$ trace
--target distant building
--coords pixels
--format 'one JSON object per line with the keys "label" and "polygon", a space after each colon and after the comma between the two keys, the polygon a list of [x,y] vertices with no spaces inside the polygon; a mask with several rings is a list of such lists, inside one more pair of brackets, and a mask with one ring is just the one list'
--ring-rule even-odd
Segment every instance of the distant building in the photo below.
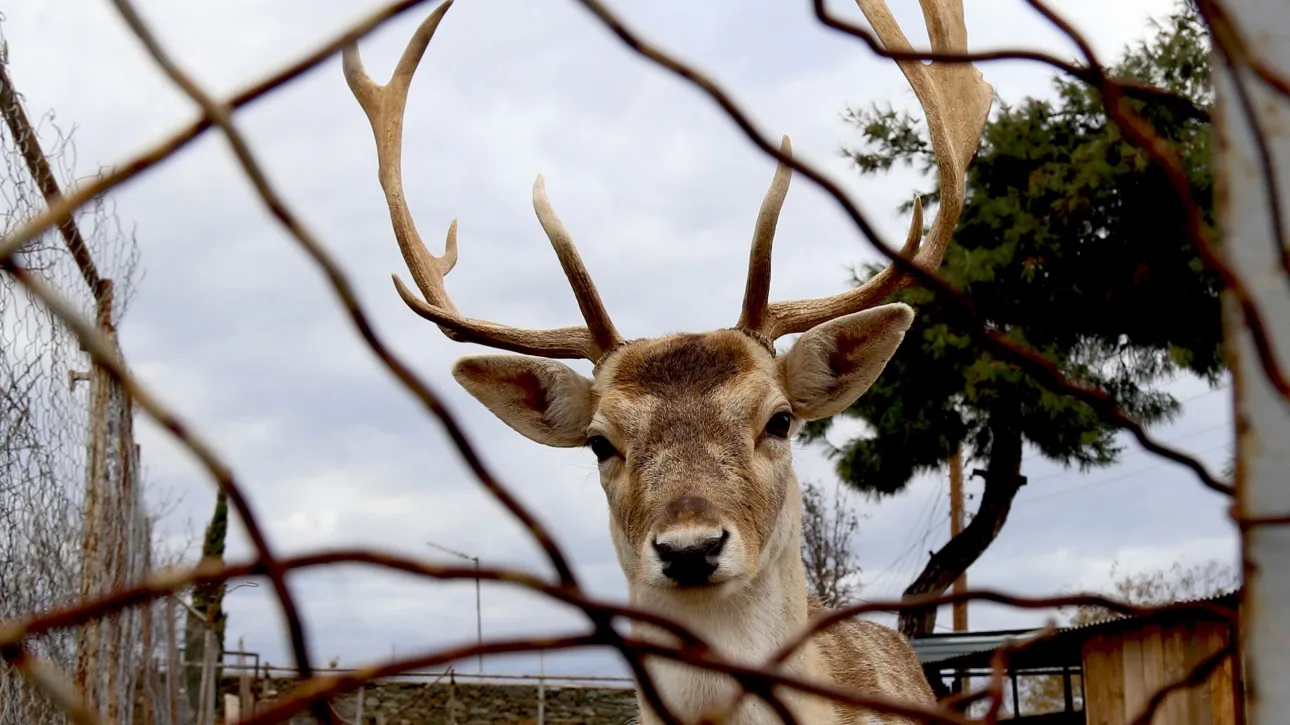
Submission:
{"label": "distant building", "polygon": [[[1201,601],[1212,609],[1174,609],[1059,630],[1057,634],[1010,656],[1009,710],[1021,713],[1016,722],[1028,725],[1130,725],[1142,714],[1155,691],[1186,676],[1196,664],[1223,650],[1235,637],[1235,625],[1223,613],[1236,613],[1239,601],[1237,591]],[[929,679],[942,698],[964,690],[962,677],[971,678],[969,690],[981,688],[990,674],[993,655],[1010,641],[1028,639],[1040,630],[1018,630],[935,634],[915,639],[913,643]],[[1150,725],[1243,725],[1245,698],[1239,658],[1223,657],[1203,685],[1171,692],[1161,703]],[[1041,677],[1048,677],[1061,698],[1046,713],[1027,713],[1021,688]]]}

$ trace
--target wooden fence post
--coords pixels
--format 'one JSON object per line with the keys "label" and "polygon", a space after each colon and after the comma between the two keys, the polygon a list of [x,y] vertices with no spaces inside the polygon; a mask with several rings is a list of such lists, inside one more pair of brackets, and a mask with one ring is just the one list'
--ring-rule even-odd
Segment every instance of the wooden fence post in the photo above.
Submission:
{"label": "wooden fence post", "polygon": [[[81,541],[81,573],[80,596],[85,599],[106,590],[102,578],[107,573],[102,548],[103,511],[106,497],[107,418],[110,393],[110,380],[105,369],[92,363],[89,375],[90,389],[87,422],[87,459],[84,489]],[[102,714],[106,689],[101,686],[104,680],[102,622],[96,619],[87,623],[77,631],[75,683],[83,693],[92,710]],[[112,303],[111,287],[104,280],[94,292],[97,303],[96,323],[101,330],[110,326]]]}

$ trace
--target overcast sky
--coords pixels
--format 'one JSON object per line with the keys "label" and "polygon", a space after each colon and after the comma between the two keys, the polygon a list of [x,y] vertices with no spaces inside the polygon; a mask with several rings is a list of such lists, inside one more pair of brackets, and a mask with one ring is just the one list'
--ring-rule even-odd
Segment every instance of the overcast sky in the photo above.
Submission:
{"label": "overcast sky", "polygon": [[[460,219],[461,259],[447,284],[466,314],[521,326],[552,327],[580,321],[576,305],[531,208],[531,187],[537,172],[580,249],[620,330],[631,337],[729,326],[738,316],[752,223],[774,168],[704,96],[633,55],[571,0],[457,0],[429,49],[408,98],[403,180],[419,229],[437,254],[450,219]],[[221,138],[212,134],[114,194],[122,221],[136,225],[145,273],[120,335],[134,372],[207,435],[232,464],[279,552],[362,545],[438,558],[429,541],[478,555],[490,564],[549,569],[525,533],[474,482],[441,430],[365,350],[319,273],[260,205]],[[442,395],[503,480],[552,530],[592,592],[621,600],[626,590],[608,538],[606,507],[590,451],[545,449],[508,429],[456,386],[448,373],[453,359],[482,349],[450,342],[397,299],[388,274],[408,277],[390,231],[368,123],[344,83],[338,57],[236,117],[279,190],[342,262],[380,332]],[[808,2],[657,0],[615,4],[630,25],[725,82],[768,134],[790,133],[795,154],[829,170],[890,240],[900,239],[908,222],[894,211],[911,191],[931,184],[906,171],[861,180],[836,153],[858,136],[839,117],[844,108],[882,101],[909,108],[913,95],[894,66],[812,20]],[[1129,445],[1118,466],[1082,475],[1028,455],[1024,472],[1030,477],[1001,536],[969,573],[969,583],[1029,594],[1106,586],[1113,560],[1133,569],[1236,556],[1235,534],[1221,500],[1184,472]],[[33,117],[53,108],[63,129],[74,126],[80,173],[119,161],[194,117],[194,108],[158,71],[104,0],[9,4],[4,23],[13,76]],[[474,638],[473,585],[438,585],[352,568],[293,575],[318,660],[339,656],[343,665]],[[137,5],[178,61],[213,92],[224,95],[310,48],[379,4],[336,0],[184,2],[154,0]],[[844,290],[851,265],[877,257],[827,196],[801,177],[794,181],[779,226],[772,296],[818,296]],[[868,599],[898,595],[948,535],[947,482],[939,475],[920,479],[901,497],[859,505],[867,517],[857,544]],[[170,546],[202,530],[214,488],[192,459],[152,425],[142,422],[139,434],[155,499],[180,499],[162,525]],[[1221,470],[1231,445],[1229,391],[1184,378],[1172,385],[1187,414],[1157,432]],[[1065,0],[1051,3],[1110,60],[1172,7],[1168,0]],[[967,3],[971,47],[1024,46],[1073,56],[1073,47],[1018,0]],[[230,594],[229,638],[279,665],[289,661],[281,620],[263,585]],[[483,587],[485,635],[572,628],[575,616],[511,589]],[[371,34],[361,47],[368,71],[381,83],[432,3]],[[1012,61],[982,67],[1004,100],[1049,93],[1049,69]],[[1008,628],[1042,623],[1041,615],[973,604],[972,628]],[[621,672],[615,656],[585,653],[547,659],[547,672]],[[832,465],[817,449],[798,446],[798,477],[833,483]],[[915,0],[890,0],[914,43],[926,39]],[[234,527],[229,556],[250,554],[241,529]],[[535,662],[511,660],[488,668],[535,671]],[[833,2],[835,11],[863,22],[851,2]]]}

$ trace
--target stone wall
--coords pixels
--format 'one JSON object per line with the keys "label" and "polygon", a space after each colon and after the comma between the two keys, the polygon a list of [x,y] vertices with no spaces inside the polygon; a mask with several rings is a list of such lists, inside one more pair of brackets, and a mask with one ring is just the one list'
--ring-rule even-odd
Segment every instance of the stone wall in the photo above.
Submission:
{"label": "stone wall", "polygon": [[[513,684],[440,681],[436,683],[412,682],[392,680],[367,685],[363,692],[363,725],[490,725],[497,724],[532,725],[538,722],[538,688],[536,684]],[[549,684],[545,688],[544,723],[548,725],[625,725],[634,721],[637,710],[634,688],[569,685],[553,686]],[[333,700],[333,706],[346,723],[355,723],[357,692]],[[266,684],[270,692],[284,692],[292,685],[289,680],[275,680],[257,683],[256,691]],[[238,686],[236,678],[225,678],[223,692],[236,695]],[[314,722],[310,716],[302,715],[291,720],[292,724]],[[217,709],[223,709],[223,696],[217,701]]]}

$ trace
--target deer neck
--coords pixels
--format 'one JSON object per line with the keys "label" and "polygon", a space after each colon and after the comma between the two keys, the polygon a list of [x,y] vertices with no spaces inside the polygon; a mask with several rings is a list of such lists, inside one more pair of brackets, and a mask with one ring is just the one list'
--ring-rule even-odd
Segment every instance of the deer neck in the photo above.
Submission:
{"label": "deer neck", "polygon": [[[773,541],[767,547],[757,575],[740,591],[725,598],[699,603],[681,603],[659,591],[629,585],[629,597],[635,606],[664,614],[704,638],[721,657],[759,667],[788,640],[798,636],[808,621],[808,606],[804,566],[801,554],[800,493],[794,480]],[[665,702],[673,713],[686,721],[727,703],[739,692],[737,686],[727,677],[674,662],[653,661],[645,665]],[[811,680],[827,679],[827,668],[814,640],[799,648],[783,667],[786,672]],[[827,725],[834,722],[831,702],[789,693],[784,699],[799,721]],[[781,722],[763,703],[752,697],[744,701],[729,721],[733,725],[762,725]],[[635,635],[664,644],[675,644],[674,638],[648,625],[633,624]],[[656,725],[661,721],[649,710],[644,698],[640,697],[642,725]]]}

